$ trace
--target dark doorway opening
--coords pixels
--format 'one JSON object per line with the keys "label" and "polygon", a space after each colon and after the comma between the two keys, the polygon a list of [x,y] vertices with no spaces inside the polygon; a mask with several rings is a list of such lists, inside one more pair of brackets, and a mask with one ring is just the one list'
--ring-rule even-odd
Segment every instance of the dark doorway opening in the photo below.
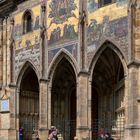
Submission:
{"label": "dark doorway opening", "polygon": [[34,131],[34,130],[38,130],[39,120],[39,86],[38,79],[35,72],[34,71],[30,66],[25,72],[22,79],[20,88],[19,103],[19,128],[22,128],[23,130],[23,139],[26,140],[30,140],[32,139],[32,135]]}
{"label": "dark doorway opening", "polygon": [[52,88],[52,95],[51,99],[52,101],[51,108],[52,106],[51,112],[52,120],[51,124],[56,126],[56,127],[60,133],[61,133],[65,140],[73,140],[73,138],[76,134],[76,78],[75,73],[71,65],[68,61],[67,59],[63,58],[59,63],[55,71],[53,79]]}
{"label": "dark doorway opening", "polygon": [[107,47],[101,54],[97,61],[93,72],[92,83],[92,140],[96,140],[102,132],[105,133],[109,133],[115,138],[123,139],[124,135],[124,127],[125,121],[124,123],[125,117],[125,101],[124,86],[125,88],[124,81],[124,71],[122,63],[120,59],[116,53],[111,49]]}

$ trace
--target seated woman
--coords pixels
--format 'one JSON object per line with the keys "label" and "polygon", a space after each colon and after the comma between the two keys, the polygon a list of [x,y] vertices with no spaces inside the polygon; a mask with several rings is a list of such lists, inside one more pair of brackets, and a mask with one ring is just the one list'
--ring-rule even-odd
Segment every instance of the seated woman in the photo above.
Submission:
{"label": "seated woman", "polygon": [[48,140],[58,140],[57,136],[58,132],[55,126],[51,126],[51,130],[50,128],[49,133]]}

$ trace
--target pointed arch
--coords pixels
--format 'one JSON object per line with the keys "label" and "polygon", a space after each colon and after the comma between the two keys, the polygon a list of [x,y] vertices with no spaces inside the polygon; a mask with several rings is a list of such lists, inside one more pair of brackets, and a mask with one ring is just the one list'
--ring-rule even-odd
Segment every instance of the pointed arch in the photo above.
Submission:
{"label": "pointed arch", "polygon": [[[37,71],[32,62],[28,61],[26,61],[22,67],[20,71],[16,82],[17,86],[17,94],[16,98],[17,102],[17,111],[19,115],[19,121],[18,125],[19,129],[23,127],[25,131],[24,138],[27,139],[32,139],[32,130],[36,129],[37,130],[38,130],[39,122],[39,115],[40,95],[40,89],[39,80],[38,76]],[[31,112],[30,114],[29,116],[29,112]]]}
{"label": "pointed arch", "polygon": [[77,63],[75,59],[73,57],[67,50],[63,49],[61,49],[55,56],[51,63],[49,67],[48,73],[48,77],[47,75],[48,79],[52,80],[53,75],[57,66],[61,60],[65,58],[65,59],[69,60],[68,61],[72,66],[74,70],[76,76],[76,78],[79,70],[78,69]]}
{"label": "pointed arch", "polygon": [[[61,49],[54,58],[50,66],[48,74],[49,80],[50,78],[49,84],[49,88],[50,92],[49,92],[48,96],[51,102],[48,106],[50,105],[51,111],[51,116],[50,120],[52,126],[53,123],[59,130],[63,132],[63,136],[65,140],[66,138],[70,139],[74,139],[73,138],[76,134],[76,121],[77,103],[76,99],[77,95],[77,75],[78,71],[76,66],[77,66],[75,61],[71,54],[64,49]],[[69,130],[66,129],[69,128]]]}
{"label": "pointed arch", "polygon": [[21,81],[24,74],[28,68],[31,68],[35,73],[38,79],[39,79],[39,74],[33,63],[29,60],[25,62],[21,68],[19,72],[17,77],[16,82],[17,87],[20,87]]}
{"label": "pointed arch", "polygon": [[91,81],[93,73],[95,65],[98,59],[102,53],[106,48],[109,48],[115,52],[119,58],[122,63],[124,71],[124,75],[127,75],[128,73],[127,64],[127,60],[124,53],[123,53],[122,49],[117,47],[118,45],[116,42],[115,45],[113,41],[113,44],[109,39],[105,40],[105,38],[101,43],[100,47],[96,50],[95,55],[93,57],[89,67],[90,79]]}

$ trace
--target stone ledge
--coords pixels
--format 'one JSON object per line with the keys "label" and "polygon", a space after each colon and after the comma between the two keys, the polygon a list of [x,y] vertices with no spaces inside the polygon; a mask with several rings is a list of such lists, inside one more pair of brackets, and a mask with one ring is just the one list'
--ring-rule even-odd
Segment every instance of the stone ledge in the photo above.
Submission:
{"label": "stone ledge", "polygon": [[91,74],[89,72],[85,70],[81,70],[78,74],[78,76],[82,75],[89,76]]}
{"label": "stone ledge", "polygon": [[126,124],[125,129],[140,129],[140,124],[129,124],[131,125],[127,125]]}
{"label": "stone ledge", "polygon": [[16,88],[17,87],[16,84],[12,83],[11,82],[8,86],[10,87],[8,88]]}
{"label": "stone ledge", "polygon": [[40,82],[45,82],[45,83],[49,82],[49,79],[47,79],[43,77],[41,79],[40,77]]}
{"label": "stone ledge", "polygon": [[81,126],[76,129],[78,130],[91,130],[86,126]]}
{"label": "stone ledge", "polygon": [[46,128],[42,128],[44,127],[40,128],[39,127],[39,131],[48,131],[50,129]]}
{"label": "stone ledge", "polygon": [[139,67],[140,65],[140,61],[138,60],[133,60],[128,63],[128,67],[135,66]]}

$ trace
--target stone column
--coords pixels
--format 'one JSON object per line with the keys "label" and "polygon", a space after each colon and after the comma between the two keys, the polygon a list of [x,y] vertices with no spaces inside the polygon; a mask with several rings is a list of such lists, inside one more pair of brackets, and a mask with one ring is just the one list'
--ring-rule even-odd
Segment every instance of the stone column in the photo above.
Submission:
{"label": "stone column", "polygon": [[77,130],[76,134],[79,140],[86,139],[88,140],[90,136],[90,132],[89,127],[88,125],[90,120],[87,119],[90,118],[90,116],[87,116],[91,114],[90,113],[88,114],[88,75],[89,77],[88,73],[84,72],[80,72],[78,78],[77,96]]}
{"label": "stone column", "polygon": [[10,32],[9,39],[8,50],[8,54],[10,55],[6,56],[9,58],[7,58],[8,60],[7,64],[8,62],[8,71],[9,69],[8,73],[9,77],[8,78],[9,81],[8,82],[9,84],[13,84],[14,82],[14,20],[11,16],[10,21]]}
{"label": "stone column", "polygon": [[41,20],[40,35],[40,54],[41,58],[40,56],[41,60],[40,58],[41,64],[41,74],[42,78],[45,78],[47,74],[48,57],[46,56],[48,55],[47,48],[46,43],[47,45],[46,32],[46,5],[47,4],[43,3],[41,5]]}
{"label": "stone column", "polygon": [[129,83],[126,104],[127,105],[126,112],[126,120],[125,133],[126,131],[125,136],[125,140],[129,140],[136,139],[140,137],[140,107],[139,98],[140,100],[139,85],[140,87],[139,83],[140,79],[139,78],[140,68],[140,64],[132,63],[130,64],[129,65]]}
{"label": "stone column", "polygon": [[17,122],[16,118],[17,120],[16,115],[16,85],[11,85],[10,87],[9,85],[10,99],[10,129],[7,131],[9,131],[8,135],[8,139],[11,140],[17,140],[17,135],[16,132],[17,134],[16,123],[17,123],[16,120]]}
{"label": "stone column", "polygon": [[87,46],[86,37],[87,19],[87,7],[86,9],[87,5],[87,1],[85,0],[80,0],[80,5],[79,10],[80,8],[79,15],[79,23],[80,39],[80,68],[84,70],[87,69],[87,65],[86,64],[87,58],[86,53],[87,55],[86,44]]}
{"label": "stone column", "polygon": [[40,109],[39,116],[39,127],[40,139],[42,140],[46,140],[48,136],[48,115],[47,117],[48,111],[47,107],[48,97],[48,81],[45,79],[41,79],[40,82],[40,92],[39,96],[40,100],[40,104],[39,111]]}
{"label": "stone column", "polygon": [[48,89],[48,96],[47,101],[48,105],[47,103],[48,107],[48,113],[47,111],[48,115],[48,129],[50,129],[51,125],[51,91],[52,87],[49,82]]}
{"label": "stone column", "polygon": [[3,21],[3,85],[6,86],[7,86],[7,52],[8,38],[8,17],[5,17]]}
{"label": "stone column", "polygon": [[16,117],[16,132],[17,130],[16,137],[17,139],[15,140],[19,140],[19,100],[20,94],[20,90],[18,87],[16,90],[15,98],[16,102],[15,103]]}
{"label": "stone column", "polygon": [[3,64],[2,66],[3,61],[2,63],[3,59],[3,50],[2,46],[3,46],[2,42],[3,38],[2,40],[3,32],[3,20],[1,17],[0,22],[0,88],[2,85],[2,77],[3,79],[2,74],[3,71],[2,70]]}
{"label": "stone column", "polygon": [[88,83],[88,103],[87,101],[88,105],[88,125],[90,136],[89,134],[89,139],[92,140],[92,113],[91,115],[92,111],[92,80],[89,80]]}
{"label": "stone column", "polygon": [[140,17],[139,19],[140,13],[140,4],[138,0],[133,0],[129,1],[128,13],[129,19],[129,41],[129,66],[128,64],[129,70],[129,79],[128,94],[127,99],[126,118],[125,139],[126,140],[139,139],[140,137],[140,83],[139,75],[140,73],[140,50],[139,52],[140,44],[140,34],[139,30],[140,26]]}

